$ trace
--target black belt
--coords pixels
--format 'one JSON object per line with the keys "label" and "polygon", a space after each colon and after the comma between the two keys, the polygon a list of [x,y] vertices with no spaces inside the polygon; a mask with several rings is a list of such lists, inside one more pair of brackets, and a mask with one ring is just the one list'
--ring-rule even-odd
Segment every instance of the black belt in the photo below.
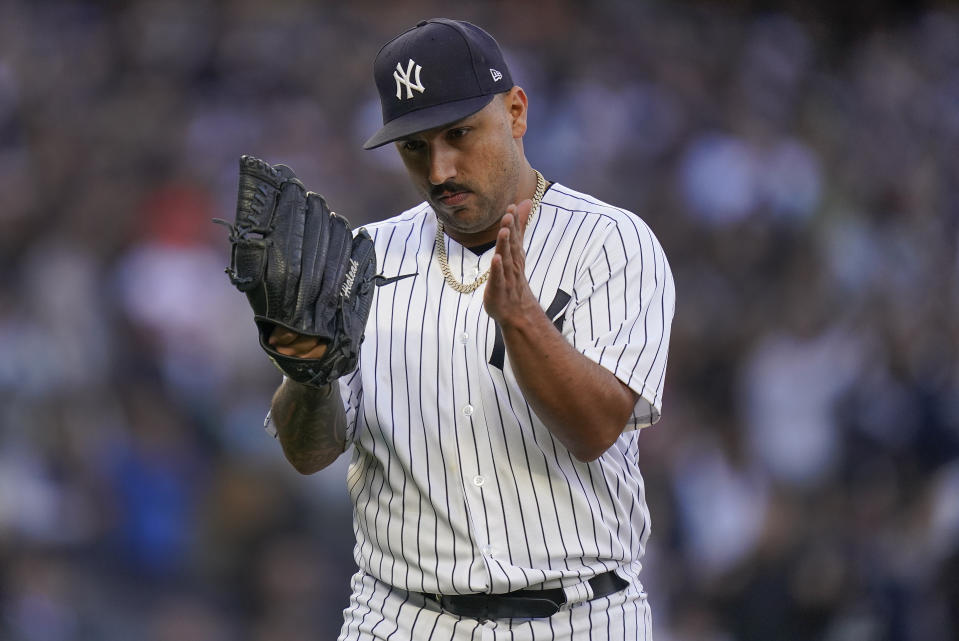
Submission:
{"label": "black belt", "polygon": [[[482,620],[517,618],[540,618],[549,617],[557,613],[567,600],[565,591],[561,588],[541,590],[521,590],[503,594],[469,594],[448,596],[431,594],[424,595],[437,601],[442,609],[458,616]],[[620,591],[629,585],[627,581],[610,571],[587,580],[593,592],[593,598],[601,598]]]}

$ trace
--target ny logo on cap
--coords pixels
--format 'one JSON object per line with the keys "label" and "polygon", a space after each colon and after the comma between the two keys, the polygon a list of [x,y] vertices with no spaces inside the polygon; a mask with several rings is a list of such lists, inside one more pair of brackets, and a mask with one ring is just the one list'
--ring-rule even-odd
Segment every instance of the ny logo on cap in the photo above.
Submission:
{"label": "ny logo on cap", "polygon": [[[393,76],[396,81],[396,99],[402,99],[402,88],[405,84],[406,90],[406,99],[413,99],[413,89],[424,94],[425,88],[421,83],[420,78],[421,66],[417,64],[410,58],[405,72],[400,62],[397,63]],[[415,83],[411,83],[410,76],[414,74],[414,65],[415,67]]]}

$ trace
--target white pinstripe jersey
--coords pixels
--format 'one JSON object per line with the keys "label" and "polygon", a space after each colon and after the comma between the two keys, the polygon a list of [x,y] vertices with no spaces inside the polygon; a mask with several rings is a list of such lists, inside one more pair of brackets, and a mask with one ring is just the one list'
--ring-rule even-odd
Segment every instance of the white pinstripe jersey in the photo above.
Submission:
{"label": "white pinstripe jersey", "polygon": [[[354,506],[355,556],[360,568],[390,585],[414,591],[446,594],[511,591],[531,587],[566,585],[623,565],[638,571],[650,525],[642,477],[637,465],[638,430],[627,430],[603,456],[588,464],[576,460],[525,403],[496,325],[483,308],[483,286],[471,294],[460,294],[446,285],[434,252],[436,218],[427,203],[388,220],[366,226],[374,239],[379,272],[387,277],[417,274],[376,289],[357,372],[341,381],[352,451],[347,484]],[[629,426],[644,427],[659,419],[674,299],[673,278],[661,246],[644,222],[635,215],[554,183],[525,234],[526,271],[532,290],[553,322],[578,351],[609,369],[640,396]],[[449,264],[456,277],[467,283],[486,270],[495,251],[491,249],[479,256],[446,237]]]}

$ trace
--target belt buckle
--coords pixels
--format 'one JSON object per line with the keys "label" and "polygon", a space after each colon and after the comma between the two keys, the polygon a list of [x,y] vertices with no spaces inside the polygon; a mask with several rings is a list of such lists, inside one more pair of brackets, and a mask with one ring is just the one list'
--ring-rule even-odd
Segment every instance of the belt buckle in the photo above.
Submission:
{"label": "belt buckle", "polygon": [[[504,606],[502,611],[505,615],[494,618],[548,618],[558,613],[562,605],[552,599],[529,596],[514,596],[507,599],[501,599],[494,603]],[[489,613],[493,613],[492,607]]]}
{"label": "belt buckle", "polygon": [[551,599],[525,595],[520,596],[490,595],[470,594],[451,597],[437,594],[435,599],[442,609],[457,616],[474,619],[480,622],[496,619],[537,618],[547,618],[559,612],[563,604]]}

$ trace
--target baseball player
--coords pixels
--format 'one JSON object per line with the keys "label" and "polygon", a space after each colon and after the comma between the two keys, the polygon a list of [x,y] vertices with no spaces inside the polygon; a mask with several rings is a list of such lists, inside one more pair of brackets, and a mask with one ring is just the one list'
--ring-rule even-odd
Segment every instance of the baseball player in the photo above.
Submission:
{"label": "baseball player", "polygon": [[354,509],[356,572],[340,640],[579,639],[651,639],[651,617],[639,572],[651,524],[638,462],[638,429],[659,420],[674,298],[673,279],[661,246],[645,223],[633,214],[543,177],[524,156],[528,98],[514,83],[500,49],[490,34],[467,22],[435,18],[418,24],[383,46],[373,64],[385,125],[366,142],[367,149],[393,142],[424,202],[408,211],[353,233],[316,193],[306,192],[290,169],[244,158],[230,276],[251,299],[263,347],[285,375],[266,420],[295,469],[307,474],[322,469],[346,451],[351,457],[347,482]]}

